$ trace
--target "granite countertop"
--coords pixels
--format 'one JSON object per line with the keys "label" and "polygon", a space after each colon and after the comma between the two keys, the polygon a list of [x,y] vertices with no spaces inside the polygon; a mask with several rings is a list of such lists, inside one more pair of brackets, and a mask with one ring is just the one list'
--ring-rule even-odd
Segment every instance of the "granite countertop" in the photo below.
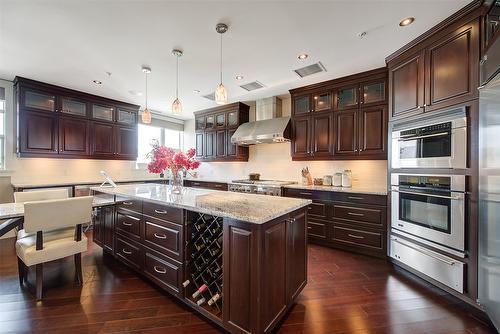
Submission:
{"label": "granite countertop", "polygon": [[281,197],[274,197],[266,195],[249,194],[212,190],[184,187],[181,194],[173,194],[170,186],[157,184],[142,184],[138,185],[125,185],[114,188],[108,187],[94,187],[90,189],[105,193],[135,198],[150,202],[161,204],[222,217],[226,217],[257,224],[261,224],[288,213],[306,206],[310,204],[311,200]]}
{"label": "granite countertop", "polygon": [[284,186],[285,188],[298,189],[310,190],[325,191],[336,192],[351,193],[355,193],[377,195],[387,195],[388,191],[386,187],[374,186],[366,186],[352,185],[354,186],[349,188],[345,187],[339,187],[319,185],[310,185],[294,184]]}

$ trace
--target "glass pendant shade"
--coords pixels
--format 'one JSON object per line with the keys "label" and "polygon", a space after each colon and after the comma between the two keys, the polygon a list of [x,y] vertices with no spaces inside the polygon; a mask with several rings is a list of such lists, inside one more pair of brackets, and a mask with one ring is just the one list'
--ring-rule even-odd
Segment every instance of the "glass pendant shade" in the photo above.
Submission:
{"label": "glass pendant shade", "polygon": [[145,108],[142,113],[141,116],[142,122],[145,124],[150,124],[152,119],[152,116],[150,111],[148,110],[150,109]]}
{"label": "glass pendant shade", "polygon": [[172,113],[177,115],[182,114],[182,105],[179,99],[177,97],[172,104]]}
{"label": "glass pendant shade", "polygon": [[221,82],[217,87],[216,91],[215,92],[215,102],[220,105],[225,104],[226,104],[228,99],[227,92],[223,84]]}

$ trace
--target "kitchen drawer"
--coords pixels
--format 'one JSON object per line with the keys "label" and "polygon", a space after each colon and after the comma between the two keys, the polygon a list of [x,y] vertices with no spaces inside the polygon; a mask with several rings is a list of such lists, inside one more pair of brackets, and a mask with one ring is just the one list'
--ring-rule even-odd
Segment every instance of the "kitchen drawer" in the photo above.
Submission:
{"label": "kitchen drawer", "polygon": [[145,215],[159,219],[176,223],[182,224],[183,220],[182,221],[183,215],[183,210],[178,208],[171,207],[153,203],[148,202],[144,202],[143,207],[144,216]]}
{"label": "kitchen drawer", "polygon": [[338,204],[334,204],[333,209],[333,217],[335,218],[351,220],[360,221],[373,224],[382,225],[385,218],[385,210],[379,209],[348,206]]}
{"label": "kitchen drawer", "polygon": [[327,204],[318,202],[312,202],[308,207],[308,216],[313,216],[324,219],[328,217],[328,208]]}
{"label": "kitchen drawer", "polygon": [[338,192],[340,193],[335,193],[335,201],[343,202],[347,202],[363,204],[374,205],[387,206],[387,196],[385,195],[360,194],[356,193],[342,193]]}
{"label": "kitchen drawer", "polygon": [[287,197],[291,197],[309,199],[320,199],[323,197],[328,197],[326,192],[315,191],[303,189],[289,188],[284,188],[284,196]]}
{"label": "kitchen drawer", "polygon": [[327,239],[327,235],[328,227],[327,223],[325,222],[314,221],[310,219],[309,218],[307,224],[308,232],[308,236],[311,237],[321,239]]}
{"label": "kitchen drawer", "polygon": [[132,211],[143,214],[142,213],[142,206],[143,204],[141,200],[133,199],[121,196],[117,196],[116,199],[116,205],[117,209],[123,209]]}
{"label": "kitchen drawer", "polygon": [[378,249],[378,250],[383,249],[383,237],[381,232],[373,232],[365,231],[344,227],[333,225],[332,230],[332,240],[336,242],[346,243],[353,244],[360,246]]}
{"label": "kitchen drawer", "polygon": [[117,258],[118,258],[133,268],[139,270],[143,268],[144,264],[144,252],[142,246],[130,240],[124,238],[120,236],[116,236],[116,247],[115,254]]}
{"label": "kitchen drawer", "polygon": [[215,182],[198,181],[190,180],[184,180],[184,185],[188,187],[201,188],[216,190],[227,191],[228,187],[227,183]]}
{"label": "kitchen drawer", "polygon": [[144,274],[164,289],[175,294],[180,295],[181,293],[181,281],[183,276],[182,269],[182,265],[174,261],[148,251],[146,251],[145,256]]}
{"label": "kitchen drawer", "polygon": [[117,232],[121,232],[126,234],[131,237],[136,239],[140,239],[141,235],[141,220],[140,216],[126,211],[118,211],[116,215],[116,219],[115,228]]}
{"label": "kitchen drawer", "polygon": [[144,218],[145,233],[144,242],[145,245],[155,249],[161,253],[166,255],[178,261],[182,261],[182,225],[167,222],[163,222],[155,219]]}

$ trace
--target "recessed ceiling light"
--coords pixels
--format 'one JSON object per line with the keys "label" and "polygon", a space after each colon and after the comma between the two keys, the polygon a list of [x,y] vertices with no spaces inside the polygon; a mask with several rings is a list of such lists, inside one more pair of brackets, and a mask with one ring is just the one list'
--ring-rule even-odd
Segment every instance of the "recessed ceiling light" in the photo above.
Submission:
{"label": "recessed ceiling light", "polygon": [[414,17],[408,17],[406,18],[401,21],[400,20],[399,26],[407,26],[413,23],[415,19]]}
{"label": "recessed ceiling light", "polygon": [[300,60],[303,60],[307,58],[308,58],[308,54],[303,53],[303,54],[298,55],[298,57],[296,57]]}
{"label": "recessed ceiling light", "polygon": [[195,89],[192,91],[196,94],[199,94],[200,92],[200,90],[196,89]]}
{"label": "recessed ceiling light", "polygon": [[93,80],[93,83],[100,85],[102,84],[102,82],[98,80]]}
{"label": "recessed ceiling light", "polygon": [[236,75],[235,78],[237,80],[242,80],[244,77],[241,75]]}

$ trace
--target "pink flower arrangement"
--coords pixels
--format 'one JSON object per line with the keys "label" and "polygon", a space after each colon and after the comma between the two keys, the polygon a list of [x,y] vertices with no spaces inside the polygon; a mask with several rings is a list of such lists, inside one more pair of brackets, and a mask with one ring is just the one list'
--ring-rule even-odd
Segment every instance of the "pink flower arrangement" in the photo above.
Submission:
{"label": "pink flower arrangement", "polygon": [[196,151],[194,148],[189,149],[186,153],[179,151],[177,152],[171,148],[159,145],[158,141],[154,141],[152,144],[153,150],[147,155],[152,159],[148,166],[149,173],[162,174],[166,169],[170,169],[175,174],[182,170],[192,170],[197,169],[201,163],[194,158]]}

